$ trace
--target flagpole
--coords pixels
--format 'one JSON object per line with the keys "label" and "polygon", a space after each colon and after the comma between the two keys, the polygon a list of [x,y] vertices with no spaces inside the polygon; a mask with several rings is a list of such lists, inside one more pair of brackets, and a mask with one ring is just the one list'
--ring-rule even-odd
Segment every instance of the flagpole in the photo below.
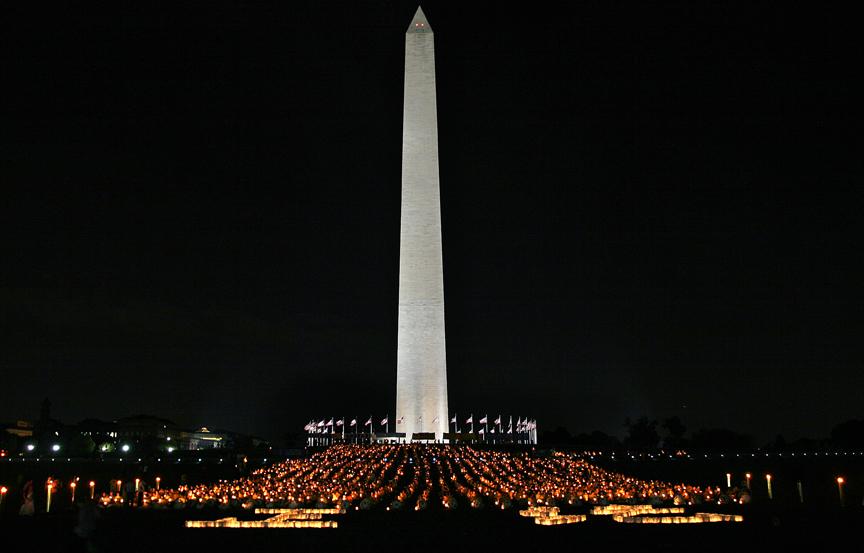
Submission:
{"label": "flagpole", "polygon": [[517,442],[521,444],[522,443],[521,432],[521,416],[517,416],[516,430]]}
{"label": "flagpole", "polygon": [[524,439],[526,444],[530,443],[529,442],[527,431],[527,416],[525,420],[523,423],[522,427],[522,431],[524,435],[523,439]]}

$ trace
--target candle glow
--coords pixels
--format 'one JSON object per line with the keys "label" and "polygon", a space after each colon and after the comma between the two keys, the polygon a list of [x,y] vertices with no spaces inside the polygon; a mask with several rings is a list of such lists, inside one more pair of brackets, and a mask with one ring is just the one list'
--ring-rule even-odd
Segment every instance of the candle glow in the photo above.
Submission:
{"label": "candle glow", "polygon": [[557,452],[545,457],[474,449],[468,446],[383,444],[379,445],[336,445],[304,459],[292,459],[263,468],[237,480],[151,490],[145,493],[144,505],[165,506],[184,504],[234,505],[253,508],[275,503],[294,508],[307,507],[368,509],[380,504],[380,508],[425,510],[436,496],[440,508],[453,509],[463,505],[473,508],[488,507],[508,510],[516,501],[533,509],[558,504],[659,501],[673,502],[677,505],[693,505],[697,498],[704,503],[720,503],[720,487],[702,487],[639,479],[608,471],[587,462],[578,455]]}

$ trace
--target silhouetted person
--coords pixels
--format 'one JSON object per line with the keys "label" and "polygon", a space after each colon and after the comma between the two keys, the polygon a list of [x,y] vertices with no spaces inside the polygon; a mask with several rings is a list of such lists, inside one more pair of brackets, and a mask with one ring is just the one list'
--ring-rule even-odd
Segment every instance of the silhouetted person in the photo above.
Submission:
{"label": "silhouetted person", "polygon": [[98,520],[101,516],[95,502],[87,499],[81,499],[76,503],[77,509],[77,521],[76,525],[73,529],[74,534],[79,538],[77,550],[91,552],[96,550],[94,538],[96,532]]}
{"label": "silhouetted person", "polygon": [[133,481],[129,479],[123,484],[122,497],[125,506],[131,506],[134,501],[136,492],[135,491],[135,486]]}
{"label": "silhouetted person", "polygon": [[19,511],[19,514],[25,516],[31,516],[35,514],[34,495],[33,484],[32,480],[28,480],[24,485],[22,489],[22,505]]}

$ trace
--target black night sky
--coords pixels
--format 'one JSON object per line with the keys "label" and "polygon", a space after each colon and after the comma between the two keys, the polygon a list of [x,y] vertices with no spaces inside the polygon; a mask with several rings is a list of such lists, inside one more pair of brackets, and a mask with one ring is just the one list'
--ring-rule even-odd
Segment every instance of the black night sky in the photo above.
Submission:
{"label": "black night sky", "polygon": [[[768,439],[825,436],[836,422],[864,416],[864,319],[861,259],[862,93],[855,80],[863,53],[856,19],[821,3],[796,11],[775,2],[541,2],[507,3],[423,2],[436,39],[450,407],[458,413],[531,415],[543,427],[622,434],[625,417],[679,415],[689,430],[720,425]],[[51,397],[54,416],[66,422],[150,413],[184,424],[233,429],[277,439],[315,417],[392,414],[395,396],[403,55],[405,32],[416,2],[292,2],[140,2],[99,10],[82,4],[6,6],[0,30],[3,91],[0,154],[3,203],[0,282],[0,419],[36,418],[42,397]]]}

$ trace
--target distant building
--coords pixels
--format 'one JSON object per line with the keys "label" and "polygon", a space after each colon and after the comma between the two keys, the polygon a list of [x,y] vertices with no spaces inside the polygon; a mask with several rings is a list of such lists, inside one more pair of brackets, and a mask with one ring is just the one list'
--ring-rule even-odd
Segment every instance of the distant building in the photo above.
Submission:
{"label": "distant building", "polygon": [[184,433],[173,421],[166,419],[149,415],[141,414],[122,418],[115,421],[117,436],[118,440],[141,440],[145,438],[155,438],[164,440],[169,438],[178,441]]}
{"label": "distant building", "polygon": [[249,450],[270,444],[261,438],[224,430],[212,430],[206,427],[191,429],[182,427],[168,419],[146,414],[140,414],[108,421],[91,418],[85,419],[75,425],[66,425],[50,417],[50,400],[46,399],[42,402],[39,419],[35,424],[23,419],[9,424],[0,425],[4,430],[0,435],[0,446],[8,455],[12,452],[35,456],[63,451],[72,456],[88,456],[94,451],[102,455],[121,454],[144,456],[178,452],[220,449],[238,449]]}
{"label": "distant building", "polygon": [[92,438],[96,444],[116,440],[117,434],[116,423],[112,421],[103,421],[96,419],[86,419],[78,423],[77,428],[80,434]]}
{"label": "distant building", "polygon": [[5,433],[24,439],[32,437],[34,432],[34,426],[32,422],[24,420],[17,420],[14,424],[12,423],[3,425],[4,427]]}
{"label": "distant building", "polygon": [[183,432],[180,439],[181,449],[193,450],[222,449],[233,446],[233,442],[227,433],[213,432],[204,426],[199,429],[189,432]]}
{"label": "distant building", "polygon": [[6,457],[12,451],[18,451],[25,447],[24,444],[33,437],[34,426],[32,422],[24,420],[18,420],[13,423],[6,423],[2,424],[3,431],[0,435],[0,457]]}

